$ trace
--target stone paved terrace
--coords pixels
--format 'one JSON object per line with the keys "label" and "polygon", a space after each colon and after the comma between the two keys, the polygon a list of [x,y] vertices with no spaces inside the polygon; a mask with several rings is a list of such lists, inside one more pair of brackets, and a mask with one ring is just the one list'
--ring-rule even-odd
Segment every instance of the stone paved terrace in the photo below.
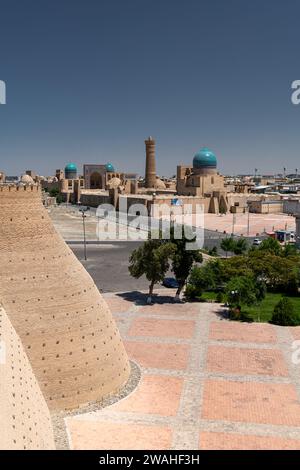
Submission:
{"label": "stone paved terrace", "polygon": [[106,294],[105,296],[118,324],[130,358],[142,368],[142,378],[137,388],[123,400],[99,411],[65,418],[71,449],[120,449],[143,449],[300,449],[300,366],[292,363],[292,342],[300,338],[300,327],[292,328],[277,327],[269,324],[244,324],[225,320],[219,305],[209,303],[183,304],[171,303],[171,298],[164,298],[165,304],[143,305],[140,296],[133,294]]}
{"label": "stone paved terrace", "polygon": [[[295,223],[295,218],[286,214],[258,214],[250,213],[249,218],[249,235],[254,236],[275,230],[285,230],[295,231],[296,228]],[[207,213],[204,216],[204,229],[221,232],[225,231],[230,234],[233,228],[233,214],[229,213],[222,215]],[[246,236],[248,231],[248,214],[239,213],[235,215],[234,232],[237,235],[242,235]],[[194,215],[186,215],[185,220],[186,224],[198,225]],[[200,225],[201,227],[202,222],[199,218]]]}

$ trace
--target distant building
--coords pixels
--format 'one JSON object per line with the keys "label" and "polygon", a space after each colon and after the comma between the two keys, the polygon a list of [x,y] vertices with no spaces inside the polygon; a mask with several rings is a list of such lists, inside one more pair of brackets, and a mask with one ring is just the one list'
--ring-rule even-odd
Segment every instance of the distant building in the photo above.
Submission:
{"label": "distant building", "polygon": [[217,172],[217,160],[215,154],[207,148],[202,148],[194,157],[192,166],[177,166],[177,195],[192,196],[205,199],[205,212],[209,212],[218,213],[219,211],[227,212],[228,208],[228,202],[226,199],[227,190],[225,184],[224,177]]}
{"label": "distant building", "polygon": [[66,165],[65,170],[65,178],[68,179],[77,179],[77,167],[74,163],[70,163]]}
{"label": "distant building", "polygon": [[257,200],[253,201],[249,201],[248,203],[249,207],[249,211],[252,213],[266,214],[273,213],[283,213],[283,200]]}
{"label": "distant building", "polygon": [[85,189],[102,189],[104,190],[109,179],[116,177],[118,178],[120,177],[120,173],[115,172],[114,166],[110,163],[105,164],[84,164],[83,169],[83,175],[85,182]]}
{"label": "distant building", "polygon": [[5,179],[5,183],[17,183],[19,181],[19,177],[17,176],[6,176]]}

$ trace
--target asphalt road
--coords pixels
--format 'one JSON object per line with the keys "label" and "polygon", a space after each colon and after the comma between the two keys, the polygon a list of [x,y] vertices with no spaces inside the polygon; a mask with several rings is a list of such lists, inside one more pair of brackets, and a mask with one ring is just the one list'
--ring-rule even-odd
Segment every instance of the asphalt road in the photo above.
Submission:
{"label": "asphalt road", "polygon": [[99,290],[103,292],[132,291],[137,290],[148,290],[149,283],[145,278],[137,279],[132,278],[128,270],[128,262],[131,252],[136,248],[141,245],[141,242],[115,242],[98,245],[96,244],[87,244],[87,261],[84,260],[84,252],[82,244],[75,244],[69,245],[70,247],[92,277]]}
{"label": "asphalt road", "polygon": [[[114,241],[112,242],[106,242],[99,244],[87,243],[87,261],[84,260],[84,249],[82,243],[73,243],[69,245],[77,257],[91,275],[99,290],[103,292],[110,292],[144,290],[148,289],[149,283],[144,276],[138,280],[131,277],[128,269],[130,253],[144,242],[124,242]],[[204,248],[210,249],[217,245],[219,255],[225,255],[220,248],[221,239],[217,238],[205,238]],[[252,238],[247,240],[250,245],[254,242]],[[172,273],[168,273],[167,276],[172,276]]]}
{"label": "asphalt road", "polygon": [[[111,241],[95,242],[95,221],[91,218],[87,218],[86,226],[87,232],[87,261],[84,260],[84,251],[82,241],[82,223],[81,219],[69,213],[68,218],[62,211],[57,211],[52,214],[56,226],[75,254],[85,267],[92,277],[97,286],[101,291],[106,292],[144,290],[148,289],[149,283],[145,277],[138,279],[132,278],[128,270],[129,258],[132,251],[142,244],[142,241],[133,242],[127,241]],[[217,247],[219,255],[226,255],[220,248],[221,240],[227,235],[223,233],[206,230],[204,232],[204,248],[208,250]],[[247,239],[250,246],[253,242],[254,236]]]}

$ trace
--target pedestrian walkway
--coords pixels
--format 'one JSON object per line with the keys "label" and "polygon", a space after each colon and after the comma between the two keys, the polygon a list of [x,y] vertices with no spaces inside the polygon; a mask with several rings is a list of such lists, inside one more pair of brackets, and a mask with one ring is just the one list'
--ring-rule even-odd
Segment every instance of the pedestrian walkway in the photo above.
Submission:
{"label": "pedestrian walkway", "polygon": [[220,306],[211,303],[177,304],[170,301],[152,306],[143,305],[139,294],[106,294],[105,297],[115,317],[131,360],[137,363],[142,371],[141,381],[136,389],[127,397],[111,406],[98,411],[65,418],[71,449],[162,449],[300,449],[300,364],[296,364],[292,342],[300,338],[300,327],[294,328],[277,327],[269,324],[250,324],[231,322],[224,318]]}

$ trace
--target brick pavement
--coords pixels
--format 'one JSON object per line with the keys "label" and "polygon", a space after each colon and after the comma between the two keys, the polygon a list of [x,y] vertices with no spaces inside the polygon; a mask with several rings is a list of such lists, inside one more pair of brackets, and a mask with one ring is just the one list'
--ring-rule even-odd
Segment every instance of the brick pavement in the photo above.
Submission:
{"label": "brick pavement", "polygon": [[300,449],[300,366],[292,363],[293,341],[300,339],[300,328],[287,328],[264,324],[247,324],[230,322],[222,317],[219,305],[207,303],[189,304],[178,304],[170,302],[149,306],[117,294],[104,295],[117,322],[129,356],[141,368],[142,378],[137,388],[126,398],[102,410],[65,418],[71,448],[76,449],[287,449]]}

